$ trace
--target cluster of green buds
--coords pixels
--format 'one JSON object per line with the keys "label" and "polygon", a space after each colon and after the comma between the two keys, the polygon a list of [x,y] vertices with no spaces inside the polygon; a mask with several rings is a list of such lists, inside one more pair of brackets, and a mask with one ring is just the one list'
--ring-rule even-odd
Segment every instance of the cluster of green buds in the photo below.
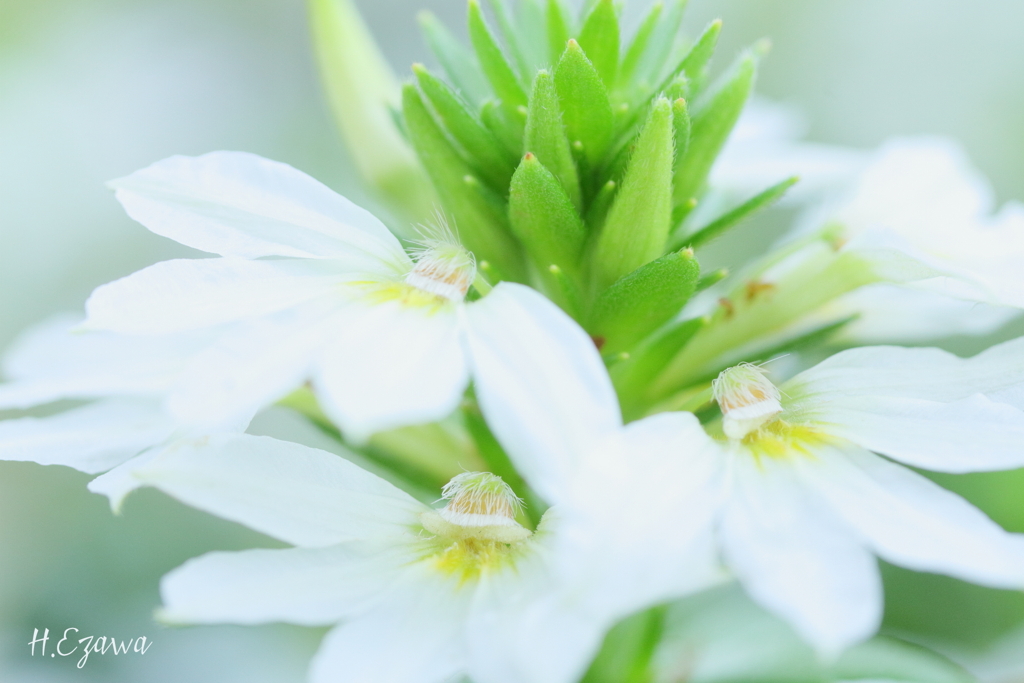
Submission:
{"label": "cluster of green buds", "polygon": [[726,278],[725,268],[702,273],[698,261],[704,246],[782,196],[798,179],[788,177],[715,215],[715,201],[695,210],[708,196],[708,177],[751,94],[765,43],[754,44],[712,78],[711,64],[723,24],[714,20],[693,40],[680,31],[687,0],[655,1],[629,39],[623,39],[620,2],[591,0],[576,14],[562,0],[468,1],[468,46],[427,11],[419,21],[440,72],[416,63],[405,86],[398,84],[351,3],[343,0],[310,0],[315,40],[327,90],[359,172],[382,194],[396,233],[440,210],[477,261],[477,275],[468,299],[484,294],[500,280],[522,282],[541,290],[580,323],[602,350],[627,420],[665,409],[699,410],[711,406],[711,381],[724,369],[742,362],[757,363],[795,348],[806,349],[824,342],[851,319],[833,320],[814,328],[799,327],[803,317],[848,291],[878,279],[862,260],[839,251],[840,238],[823,231],[764,257],[723,293],[717,306],[686,306],[694,296]]}
{"label": "cluster of green buds", "polygon": [[[558,0],[523,0],[512,14],[503,2],[490,2],[500,32],[491,27],[478,0],[468,4],[469,50],[428,13],[420,21],[445,78],[415,64],[415,81],[403,88],[401,123],[464,242],[477,256],[484,285],[504,279],[528,283],[546,293],[590,332],[610,364],[627,412],[642,413],[651,406],[648,386],[706,320],[678,320],[681,310],[695,293],[720,279],[722,273],[702,274],[693,251],[783,193],[796,179],[785,180],[717,219],[698,226],[691,220],[713,166],[752,91],[761,46],[745,51],[717,81],[709,78],[709,67],[723,24],[713,21],[694,42],[678,39],[686,0],[654,4],[629,42],[622,40],[619,11],[614,0],[591,1],[577,18]],[[687,387],[671,386],[669,395]]]}

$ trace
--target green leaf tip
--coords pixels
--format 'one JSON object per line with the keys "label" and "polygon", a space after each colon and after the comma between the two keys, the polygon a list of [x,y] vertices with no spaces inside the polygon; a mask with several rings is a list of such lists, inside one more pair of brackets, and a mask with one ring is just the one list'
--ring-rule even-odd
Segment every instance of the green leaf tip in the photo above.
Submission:
{"label": "green leaf tip", "polygon": [[604,351],[611,353],[629,350],[656,329],[678,314],[694,293],[700,276],[700,268],[691,250],[682,250],[661,257],[644,265],[615,283],[600,296],[595,305],[589,332],[605,339]]}
{"label": "green leaf tip", "polygon": [[692,114],[690,142],[685,154],[680,160],[675,178],[675,188],[674,195],[677,206],[699,196],[714,162],[732,131],[752,91],[757,69],[757,58],[750,50],[739,57],[730,71],[723,76],[715,90],[702,99],[698,110]]}
{"label": "green leaf tip", "polygon": [[527,151],[536,155],[540,162],[558,179],[577,211],[581,209],[582,199],[578,174],[569,140],[566,135],[561,113],[561,107],[553,78],[549,72],[541,70],[535,78],[527,116],[524,145]]}
{"label": "green leaf tip", "polygon": [[541,277],[542,289],[560,303],[564,301],[560,295],[562,285],[548,280],[546,276],[556,274],[549,269],[553,263],[570,278],[574,279],[578,270],[578,263],[586,235],[584,227],[576,209],[559,180],[533,153],[527,153],[512,177],[509,194],[509,215],[513,232],[524,246],[531,261]]}
{"label": "green leaf tip", "polygon": [[589,13],[580,32],[578,42],[593,64],[605,85],[609,89],[614,85],[618,71],[620,32],[618,18],[613,0],[598,0]]}
{"label": "green leaf tip", "polygon": [[512,108],[526,105],[528,98],[516,74],[487,24],[478,0],[468,0],[468,28],[470,39],[484,73],[494,91],[505,106]]}
{"label": "green leaf tip", "polygon": [[596,284],[599,290],[606,288],[621,277],[664,253],[671,222],[674,135],[671,104],[664,98],[658,98],[652,107],[629,160],[621,186],[610,209],[596,246],[594,267]]}
{"label": "green leaf tip", "polygon": [[614,120],[607,90],[598,72],[576,40],[569,40],[554,70],[555,87],[562,109],[564,126],[569,140],[585,157],[592,166],[597,165],[603,157],[611,142]]}

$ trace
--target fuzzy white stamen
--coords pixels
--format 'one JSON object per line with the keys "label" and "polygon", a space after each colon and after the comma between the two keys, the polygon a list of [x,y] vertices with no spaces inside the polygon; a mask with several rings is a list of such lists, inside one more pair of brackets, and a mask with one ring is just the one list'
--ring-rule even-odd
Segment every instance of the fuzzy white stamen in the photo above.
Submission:
{"label": "fuzzy white stamen", "polygon": [[435,534],[451,538],[473,538],[510,543],[525,540],[532,533],[520,525],[515,518],[523,503],[502,479],[496,475],[484,472],[468,472],[455,476],[442,490],[442,496],[449,501],[444,509],[427,513],[422,518],[424,526]]}
{"label": "fuzzy white stamen", "polygon": [[712,384],[713,399],[718,402],[723,414],[723,430],[728,438],[738,440],[757,430],[783,411],[780,390],[765,376],[765,369],[748,363],[742,363],[722,372]]}

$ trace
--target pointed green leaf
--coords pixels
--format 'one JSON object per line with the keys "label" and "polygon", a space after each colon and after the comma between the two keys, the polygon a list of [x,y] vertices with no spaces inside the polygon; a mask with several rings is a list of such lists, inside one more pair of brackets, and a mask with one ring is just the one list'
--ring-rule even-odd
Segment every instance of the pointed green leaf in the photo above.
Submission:
{"label": "pointed green leaf", "polygon": [[355,7],[349,0],[310,0],[310,15],[314,45],[327,97],[356,167],[365,180],[414,222],[429,216],[436,199],[427,177],[419,163],[413,150],[392,121],[389,111],[400,99],[398,83]]}
{"label": "pointed green leaf", "polygon": [[678,314],[693,294],[700,276],[700,268],[690,249],[671,253],[644,265],[619,280],[602,293],[595,304],[588,330],[593,336],[604,338],[603,352],[616,353],[629,350],[656,329]]}
{"label": "pointed green leaf", "polygon": [[562,108],[567,135],[572,144],[580,143],[583,154],[591,165],[596,166],[604,156],[611,141],[613,118],[607,91],[598,73],[576,41],[570,40],[557,65],[554,76],[556,89]]}
{"label": "pointed green leaf", "polygon": [[691,121],[687,104],[684,98],[679,98],[672,102],[675,149],[675,157],[674,172],[678,172],[682,160],[685,156],[689,144],[691,133]]}
{"label": "pointed green leaf", "polygon": [[692,92],[696,93],[701,90],[706,79],[709,65],[716,48],[722,25],[722,20],[715,20],[707,27],[698,40],[683,59],[675,71],[676,74],[684,73],[689,80]]}
{"label": "pointed green leaf", "polygon": [[557,265],[572,277],[576,274],[580,254],[585,240],[585,230],[577,212],[558,179],[532,153],[527,153],[512,178],[509,201],[509,214],[513,231],[524,246],[529,256],[540,272],[546,272],[552,264]]}
{"label": "pointed green leaf", "polygon": [[508,153],[495,137],[469,110],[449,86],[432,75],[422,65],[414,64],[413,70],[420,88],[447,132],[465,152],[472,167],[497,191],[503,195],[507,190],[508,183],[515,168],[514,162],[510,161]]}
{"label": "pointed green leaf", "polygon": [[680,163],[675,179],[674,202],[678,206],[699,195],[714,162],[729,136],[739,117],[752,89],[756,73],[757,61],[753,53],[747,51],[725,77],[715,91],[707,96],[693,114],[690,144]]}
{"label": "pointed green leaf", "polygon": [[631,80],[641,87],[645,86],[650,87],[657,83],[665,70],[665,64],[671,53],[681,26],[683,17],[688,0],[671,0],[662,14],[655,29],[647,41],[647,45],[632,76]]}
{"label": "pointed green leaf", "polygon": [[587,17],[577,41],[596,69],[607,89],[611,89],[615,83],[618,69],[620,35],[618,17],[612,0],[598,0]]}
{"label": "pointed green leaf", "polygon": [[527,96],[516,74],[513,70],[486,23],[478,0],[469,0],[468,18],[469,36],[484,73],[495,92],[506,108],[513,110],[527,104]]}
{"label": "pointed green leaf", "polygon": [[570,29],[566,11],[560,0],[547,0],[546,15],[547,38],[548,42],[550,64],[556,64],[564,51],[567,43],[570,38]]}
{"label": "pointed green leaf", "polygon": [[531,96],[524,143],[527,152],[532,152],[549,171],[557,178],[578,212],[581,208],[581,196],[579,178],[562,122],[558,98],[552,76],[547,72],[542,71],[537,74]]}
{"label": "pointed green leaf", "polygon": [[625,275],[663,254],[669,232],[672,203],[673,130],[671,104],[663,98],[655,102],[628,164],[622,184],[609,213],[597,243],[594,258],[594,269],[598,288],[603,289]]}
{"label": "pointed green leaf", "polygon": [[464,98],[475,104],[480,104],[490,96],[488,83],[481,70],[475,55],[450,33],[446,27],[429,11],[419,12],[418,20],[426,42],[451,82]]}
{"label": "pointed green leaf", "polygon": [[540,0],[521,0],[518,7],[517,27],[520,42],[529,66],[528,74],[533,74],[538,70],[552,67],[554,62],[551,57],[547,38],[545,8]]}
{"label": "pointed green leaf", "polygon": [[513,21],[508,11],[507,4],[504,0],[489,0],[493,12],[498,21],[506,47],[506,51],[511,57],[520,75],[527,80],[532,71],[526,58]]}
{"label": "pointed green leaf", "polygon": [[708,324],[708,319],[702,317],[671,324],[650,337],[630,353],[629,357],[615,364],[608,370],[619,397],[625,419],[630,420],[643,416],[648,406],[643,397],[647,388],[678,353],[702,329]]}
{"label": "pointed green leaf", "polygon": [[629,84],[636,73],[650,45],[652,37],[655,33],[664,8],[664,3],[660,1],[654,3],[633,38],[622,60],[619,73],[619,81],[624,84]]}
{"label": "pointed green leaf", "polygon": [[489,261],[502,279],[522,280],[523,272],[518,246],[510,233],[502,199],[482,186],[475,179],[471,170],[434,119],[415,86],[407,85],[403,90],[403,111],[411,140],[441,197],[442,205],[454,217],[462,242],[481,260]]}
{"label": "pointed green leaf", "polygon": [[697,285],[696,291],[699,292],[703,291],[723,280],[730,274],[728,269],[722,268],[711,272],[706,275],[702,276]]}
{"label": "pointed green leaf", "polygon": [[781,198],[800,178],[794,176],[771,187],[735,208],[729,211],[705,226],[682,238],[680,242],[693,248],[700,246],[716,238],[761,209],[769,207]]}
{"label": "pointed green leaf", "polygon": [[500,104],[493,100],[488,100],[482,104],[480,115],[484,125],[516,159],[521,158],[524,131],[518,120],[511,120],[506,111]]}

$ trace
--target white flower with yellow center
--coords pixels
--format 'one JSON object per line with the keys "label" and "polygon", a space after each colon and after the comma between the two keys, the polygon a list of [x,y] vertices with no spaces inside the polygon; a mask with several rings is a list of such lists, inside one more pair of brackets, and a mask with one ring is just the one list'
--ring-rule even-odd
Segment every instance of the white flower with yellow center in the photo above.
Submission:
{"label": "white flower with yellow center", "polygon": [[1008,534],[967,502],[917,474],[878,455],[934,471],[963,472],[1017,468],[1024,465],[1024,341],[1018,339],[966,360],[938,350],[867,346],[838,354],[776,388],[759,367],[744,365],[725,370],[715,384],[714,395],[721,409],[723,503],[716,528],[724,559],[754,599],[783,618],[824,653],[835,653],[875,632],[881,619],[882,596],[875,556],[915,570],[942,573],[995,588],[1024,589],[1024,537]]}
{"label": "white flower with yellow center", "polygon": [[[871,635],[878,627],[884,601],[875,557],[916,570],[943,573],[987,586],[1024,589],[1024,537],[1008,534],[962,498],[880,455],[918,467],[951,473],[1024,467],[1024,339],[997,346],[971,359],[961,359],[936,349],[868,347],[841,352],[776,388],[759,366],[743,365],[724,371],[713,386],[724,416],[704,430],[689,413],[663,413],[626,426],[624,432],[658,432],[658,438],[632,446],[633,466],[628,476],[606,466],[598,468],[612,481],[618,479],[619,523],[634,532],[637,549],[652,565],[672,556],[661,544],[699,518],[724,561],[755,601],[784,619],[824,654],[833,654]],[[484,410],[504,448],[522,461],[557,459],[567,453],[593,461],[617,426],[617,413],[586,397],[608,380],[598,363],[545,361],[539,352],[505,361],[505,377],[489,391],[487,380],[477,384]],[[597,353],[582,341],[571,355],[583,358]],[[675,507],[658,502],[674,496]]]}
{"label": "white flower with yellow center", "polygon": [[[553,401],[586,401],[610,421],[598,432],[577,421],[557,425],[542,412],[539,427],[586,439],[586,451],[515,451],[510,458],[532,488],[552,505],[535,530],[523,525],[520,499],[494,474],[475,472],[457,475],[443,490],[444,508],[434,509],[336,455],[290,443],[248,435],[220,435],[177,445],[133,471],[137,483],[154,486],[192,506],[243,524],[297,547],[211,554],[190,561],[163,579],[164,619],[171,622],[252,624],[278,621],[314,625],[338,625],[327,635],[311,668],[312,683],[440,683],[466,676],[476,683],[576,683],[599,647],[606,630],[621,617],[721,578],[706,541],[706,518],[671,522],[672,533],[653,543],[647,532],[680,508],[678,493],[688,486],[647,490],[645,477],[683,475],[682,461],[665,458],[686,442],[672,436],[676,416],[658,417],[623,430],[613,392],[589,337],[549,303],[537,311],[520,306],[508,290],[494,290],[472,318],[472,362],[486,379],[477,387],[489,413],[503,396],[517,404],[532,401],[516,382],[501,391],[506,375],[539,359],[543,367],[575,366],[600,379],[587,386],[552,384],[534,403],[542,411]],[[684,433],[704,433],[686,414]],[[667,464],[659,473],[645,466]]]}
{"label": "white flower with yellow center", "polygon": [[[111,183],[128,213],[152,231],[222,258],[165,261],[97,289],[88,302],[86,327],[136,335],[161,335],[219,327],[217,343],[193,361],[169,397],[170,412],[186,422],[200,424],[249,413],[280,398],[309,380],[327,414],[354,440],[364,439],[375,431],[442,418],[455,408],[468,382],[468,366],[464,351],[466,296],[476,272],[473,256],[445,234],[428,241],[411,257],[378,219],[313,179],[288,166],[245,153],[217,152],[195,158],[173,157]],[[521,286],[511,295],[528,303],[540,298]]]}

